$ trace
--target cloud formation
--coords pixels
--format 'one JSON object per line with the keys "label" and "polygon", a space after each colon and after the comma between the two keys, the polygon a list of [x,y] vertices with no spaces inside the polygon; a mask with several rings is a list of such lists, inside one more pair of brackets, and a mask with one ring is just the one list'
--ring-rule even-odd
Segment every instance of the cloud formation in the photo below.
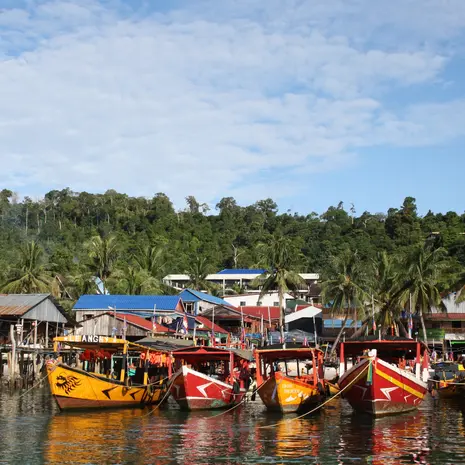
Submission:
{"label": "cloud formation", "polygon": [[[135,195],[150,195],[163,190],[181,207],[185,196],[193,194],[202,201],[213,202],[219,197],[233,194],[246,203],[268,195],[278,199],[291,193],[285,182],[285,173],[304,178],[308,173],[338,169],[355,158],[358,149],[381,145],[418,146],[441,143],[465,134],[465,100],[396,102],[396,92],[412,88],[428,90],[440,86],[445,67],[453,59],[457,42],[462,44],[465,16],[464,2],[420,0],[390,2],[383,11],[368,1],[270,1],[266,8],[257,0],[207,0],[180,4],[175,10],[153,11],[147,5],[134,9],[127,3],[109,0],[61,1],[34,1],[28,7],[2,10],[0,24],[5,32],[0,47],[0,154],[3,166],[0,184],[30,195],[68,186],[75,190],[103,191],[111,187]],[[431,16],[436,17],[431,32],[425,28]],[[408,23],[402,9],[416,15]]]}

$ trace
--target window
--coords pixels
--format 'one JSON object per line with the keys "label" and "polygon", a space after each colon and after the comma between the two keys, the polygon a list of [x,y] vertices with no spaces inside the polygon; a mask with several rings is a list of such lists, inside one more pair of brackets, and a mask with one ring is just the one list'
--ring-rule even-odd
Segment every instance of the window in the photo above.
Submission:
{"label": "window", "polygon": [[452,321],[452,328],[457,329],[462,327],[462,322],[460,321]]}
{"label": "window", "polygon": [[193,310],[193,303],[189,302],[187,303],[185,303],[185,307],[186,313],[192,314]]}
{"label": "window", "polygon": [[273,306],[279,306],[279,302],[273,302]]}
{"label": "window", "polygon": [[92,319],[94,315],[92,314],[85,314],[84,317],[85,321],[86,320]]}
{"label": "window", "polygon": [[246,306],[246,302],[244,301],[240,301],[240,306]]}

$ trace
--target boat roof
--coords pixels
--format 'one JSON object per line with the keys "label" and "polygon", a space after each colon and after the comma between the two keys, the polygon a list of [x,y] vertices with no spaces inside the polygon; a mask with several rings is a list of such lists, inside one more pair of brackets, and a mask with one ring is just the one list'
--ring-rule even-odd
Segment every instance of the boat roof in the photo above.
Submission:
{"label": "boat roof", "polygon": [[304,346],[302,344],[294,343],[286,343],[286,348],[283,348],[283,344],[276,344],[267,346],[264,348],[256,349],[256,352],[260,358],[264,358],[274,360],[306,359],[312,358],[312,354],[315,354],[319,352],[323,354],[323,353],[320,349],[312,347]]}
{"label": "boat roof", "polygon": [[152,348],[135,343],[127,340],[114,337],[87,335],[71,335],[67,336],[62,336],[53,338],[54,343],[60,343],[64,345],[85,349],[122,350],[126,344],[129,350],[137,351],[141,352],[149,350],[159,352],[169,352],[169,350],[165,349]]}
{"label": "boat roof", "polygon": [[236,349],[224,349],[216,347],[206,346],[194,346],[192,347],[183,348],[172,351],[172,354],[175,359],[177,358],[193,360],[203,360],[207,361],[212,360],[229,360],[230,354],[232,352],[236,358],[249,361],[254,359],[251,351]]}
{"label": "boat roof", "polygon": [[362,354],[364,350],[376,349],[378,351],[393,352],[412,351],[416,351],[417,344],[420,344],[422,353],[427,348],[422,342],[412,339],[407,339],[395,337],[387,338],[382,340],[373,338],[366,337],[358,340],[341,342],[337,350],[340,354],[341,346],[344,345],[344,355],[358,355]]}

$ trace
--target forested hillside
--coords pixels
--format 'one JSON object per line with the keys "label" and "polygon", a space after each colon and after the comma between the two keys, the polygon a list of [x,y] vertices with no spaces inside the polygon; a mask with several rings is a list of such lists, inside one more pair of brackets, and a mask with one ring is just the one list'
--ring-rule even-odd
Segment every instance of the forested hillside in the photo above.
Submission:
{"label": "forested hillside", "polygon": [[383,213],[357,212],[353,205],[348,210],[344,204],[329,207],[325,213],[302,215],[294,212],[280,213],[273,199],[261,200],[252,205],[241,208],[232,197],[223,198],[212,212],[193,197],[187,197],[185,209],[176,212],[167,196],[160,193],[151,198],[133,197],[110,190],[102,194],[76,193],[68,189],[48,192],[43,200],[34,201],[29,198],[19,201],[13,192],[5,189],[0,194],[1,281],[4,291],[18,291],[17,282],[21,273],[27,274],[27,268],[36,267],[33,273],[56,274],[60,278],[56,292],[67,292],[72,299],[83,292],[92,291],[92,276],[101,276],[111,292],[131,293],[168,292],[160,285],[160,278],[167,273],[186,272],[192,275],[216,271],[225,267],[251,267],[267,265],[261,262],[258,244],[270,242],[273,237],[286,235],[290,240],[294,271],[324,273],[332,258],[341,255],[346,248],[356,252],[360,262],[367,262],[383,250],[389,253],[404,252],[425,241],[435,247],[443,246],[454,261],[465,266],[465,214],[428,212],[424,217],[418,216],[414,198],[408,197],[401,206],[396,206]]}

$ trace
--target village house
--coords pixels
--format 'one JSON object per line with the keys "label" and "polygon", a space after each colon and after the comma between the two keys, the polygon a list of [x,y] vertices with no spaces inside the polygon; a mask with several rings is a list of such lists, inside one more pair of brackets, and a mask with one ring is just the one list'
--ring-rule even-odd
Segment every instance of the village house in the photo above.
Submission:
{"label": "village house", "polygon": [[35,348],[42,347],[51,347],[51,340],[57,335],[62,335],[68,322],[68,317],[64,310],[50,294],[4,294],[0,296],[0,344],[10,344],[13,336],[18,346]]}

